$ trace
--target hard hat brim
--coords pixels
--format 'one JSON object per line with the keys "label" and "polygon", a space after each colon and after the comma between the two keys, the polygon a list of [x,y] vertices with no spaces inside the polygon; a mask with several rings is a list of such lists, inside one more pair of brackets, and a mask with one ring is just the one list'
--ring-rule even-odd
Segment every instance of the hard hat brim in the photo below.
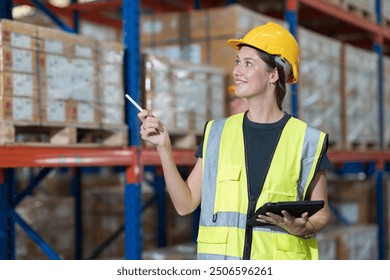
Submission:
{"label": "hard hat brim", "polygon": [[251,45],[246,43],[241,39],[231,39],[227,41],[228,45],[237,50],[240,48],[237,46],[244,44],[249,45]]}

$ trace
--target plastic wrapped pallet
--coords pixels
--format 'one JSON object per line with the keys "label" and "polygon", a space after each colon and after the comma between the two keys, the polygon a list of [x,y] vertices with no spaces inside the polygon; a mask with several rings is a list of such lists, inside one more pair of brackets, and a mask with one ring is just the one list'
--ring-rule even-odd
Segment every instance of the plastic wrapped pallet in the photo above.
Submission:
{"label": "plastic wrapped pallet", "polygon": [[221,118],[225,116],[225,94],[224,71],[220,68],[207,65],[193,64],[183,61],[170,60],[169,58],[150,55],[145,55],[143,58],[144,76],[142,80],[144,81],[143,89],[144,105],[147,110],[151,110],[161,120],[172,135],[182,136],[190,134],[194,136],[203,135],[204,126],[206,122],[211,119]]}
{"label": "plastic wrapped pallet", "polygon": [[345,97],[346,125],[346,148],[364,148],[379,147],[378,105],[378,66],[377,68],[378,55],[374,52],[366,50],[350,45],[346,44],[343,53],[345,66],[344,69],[345,84],[344,93]]}
{"label": "plastic wrapped pallet", "polygon": [[37,48],[38,48],[36,27],[32,25],[4,19],[0,21],[0,121],[8,121],[14,124],[39,124],[38,89],[36,69],[37,59]]}
{"label": "plastic wrapped pallet", "polygon": [[99,43],[98,65],[99,73],[99,82],[100,100],[99,100],[101,111],[102,124],[105,126],[123,126],[125,122],[124,119],[124,99],[123,68],[123,45],[118,42],[110,42],[106,41]]}
{"label": "plastic wrapped pallet", "polygon": [[198,11],[144,15],[141,18],[141,22],[140,33],[142,52],[150,54],[167,56],[172,59],[188,60],[193,63],[201,63],[223,68],[229,81],[230,85],[233,80],[231,74],[234,66],[235,56],[235,51],[227,43],[227,39],[237,38],[241,38],[250,30],[256,26],[264,24],[270,21],[274,21],[287,26],[284,21],[263,15],[240,5],[235,4],[224,7],[204,9]]}
{"label": "plastic wrapped pallet", "polygon": [[42,123],[45,125],[72,125],[84,127],[98,127],[100,123],[99,113],[97,99],[97,54],[96,41],[79,35],[69,33],[59,30],[43,27],[37,27],[40,49],[38,54],[39,58],[39,65],[40,95],[42,107]]}
{"label": "plastic wrapped pallet", "polygon": [[340,63],[341,57],[341,44],[340,42],[303,28],[298,28],[298,35],[301,52],[299,87],[298,95],[299,103],[299,116],[311,125],[330,134],[330,144],[333,148],[342,146],[341,109],[341,94],[340,81],[341,77],[340,72],[341,67]]}

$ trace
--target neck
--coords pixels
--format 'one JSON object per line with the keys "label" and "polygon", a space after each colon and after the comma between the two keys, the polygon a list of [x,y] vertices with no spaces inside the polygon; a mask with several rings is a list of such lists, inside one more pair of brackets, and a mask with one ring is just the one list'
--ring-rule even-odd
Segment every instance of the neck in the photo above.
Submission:
{"label": "neck", "polygon": [[284,113],[278,106],[276,102],[273,98],[268,98],[264,97],[262,98],[253,98],[249,100],[249,106],[248,117],[250,121],[261,123],[273,123],[279,120],[283,117]]}
{"label": "neck", "polygon": [[284,112],[278,109],[277,111],[271,112],[254,112],[253,110],[249,110],[248,113],[248,117],[252,122],[263,123],[273,123],[279,121],[284,116]]}

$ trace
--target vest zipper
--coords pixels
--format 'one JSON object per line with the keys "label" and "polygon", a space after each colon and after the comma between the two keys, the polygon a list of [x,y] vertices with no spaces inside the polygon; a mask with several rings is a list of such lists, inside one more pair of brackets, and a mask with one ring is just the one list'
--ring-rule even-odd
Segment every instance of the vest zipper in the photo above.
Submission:
{"label": "vest zipper", "polygon": [[[257,203],[253,203],[254,198],[251,194],[250,181],[248,169],[247,151],[246,150],[247,148],[244,127],[243,128],[244,147],[245,159],[245,166],[247,177],[247,181],[248,203],[248,212],[247,210],[248,217],[252,212],[253,214],[256,204]],[[253,232],[253,228],[249,226],[246,225],[245,231],[244,244],[243,256],[243,260],[248,260],[250,259],[252,244]]]}
{"label": "vest zipper", "polygon": [[[244,141],[244,145],[245,161],[247,178],[248,200],[249,200],[248,207],[247,218],[254,213],[256,209],[257,201],[261,195],[262,188],[260,192],[259,197],[255,198],[251,193],[250,179],[249,177],[250,175],[248,171],[247,148],[244,129],[243,127]],[[251,255],[252,244],[253,236],[253,227],[250,226],[246,226],[244,242],[243,260],[249,260]],[[284,128],[284,126],[279,134],[274,148],[269,161],[263,177],[260,183],[263,186],[271,164],[278,144],[282,133]]]}

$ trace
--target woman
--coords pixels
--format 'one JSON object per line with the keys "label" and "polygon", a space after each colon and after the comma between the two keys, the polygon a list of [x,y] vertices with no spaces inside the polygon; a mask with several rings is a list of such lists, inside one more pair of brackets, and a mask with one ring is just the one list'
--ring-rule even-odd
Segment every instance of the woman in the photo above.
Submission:
{"label": "woman", "polygon": [[[305,123],[291,116],[282,110],[282,103],[286,93],[286,82],[295,83],[298,79],[299,47],[293,36],[284,27],[271,22],[254,28],[241,39],[228,40],[228,44],[237,50],[236,63],[233,72],[235,84],[235,95],[247,99],[249,109],[244,113],[236,114],[228,118],[208,122],[205,129],[204,141],[196,153],[198,159],[189,177],[184,181],[178,171],[172,156],[170,138],[162,123],[149,112],[143,110],[138,116],[142,122],[141,138],[155,145],[161,160],[168,192],[178,213],[184,215],[191,213],[201,204],[201,213],[198,238],[198,259],[318,259],[318,246],[314,234],[324,228],[329,220],[329,212],[327,200],[327,176],[326,171],[330,161],[326,158],[327,135],[309,126]],[[269,224],[264,226],[247,226],[247,218],[266,202],[289,201],[300,201],[303,200],[324,200],[325,207],[309,218],[306,212],[300,217],[294,217],[284,210],[281,215],[270,213],[258,216],[258,221]]]}

